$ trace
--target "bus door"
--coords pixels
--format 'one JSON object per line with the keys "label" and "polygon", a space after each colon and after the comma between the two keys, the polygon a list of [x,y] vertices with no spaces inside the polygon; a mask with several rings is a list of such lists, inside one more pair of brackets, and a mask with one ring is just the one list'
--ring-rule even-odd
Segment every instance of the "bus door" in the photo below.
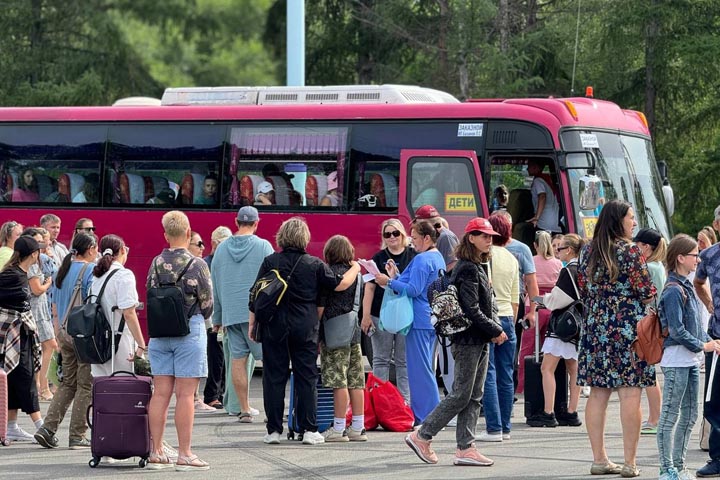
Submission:
{"label": "bus door", "polygon": [[466,223],[472,218],[479,216],[488,217],[488,208],[476,152],[469,150],[401,150],[399,216],[407,225],[413,219],[415,210],[422,205],[433,205],[442,217],[448,221],[450,229],[460,237],[463,233]]}

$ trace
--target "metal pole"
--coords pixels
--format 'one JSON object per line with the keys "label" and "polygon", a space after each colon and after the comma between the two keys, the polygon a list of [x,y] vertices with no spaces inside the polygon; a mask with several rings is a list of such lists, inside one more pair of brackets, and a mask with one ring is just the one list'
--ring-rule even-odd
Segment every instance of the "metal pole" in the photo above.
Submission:
{"label": "metal pole", "polygon": [[287,86],[305,86],[305,0],[287,0],[287,28],[286,32],[287,70]]}

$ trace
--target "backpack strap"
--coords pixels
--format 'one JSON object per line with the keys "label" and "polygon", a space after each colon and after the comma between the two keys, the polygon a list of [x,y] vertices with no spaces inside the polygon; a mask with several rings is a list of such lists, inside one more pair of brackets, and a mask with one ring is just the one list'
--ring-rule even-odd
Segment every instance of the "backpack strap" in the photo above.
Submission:
{"label": "backpack strap", "polygon": [[[297,259],[290,272],[287,277],[286,282],[289,282],[295,269],[299,263],[301,259],[306,255],[304,254]],[[279,271],[279,264],[278,266],[278,273]],[[278,258],[278,263],[279,261],[279,256]]]}
{"label": "backpack strap", "polygon": [[61,321],[60,327],[64,328],[68,316],[72,308],[77,300],[77,296],[81,294],[83,277],[86,270],[90,264],[89,262],[86,262],[81,269],[74,285],[69,304]]}
{"label": "backpack strap", "polygon": [[665,284],[665,287],[672,285],[673,285],[677,286],[680,292],[683,299],[683,304],[684,306],[687,301],[687,296],[682,285],[677,282],[672,281]]}
{"label": "backpack strap", "polygon": [[101,288],[97,296],[96,295],[96,299],[95,304],[100,304],[101,299],[106,287],[108,282],[112,277],[119,269],[119,268],[111,271],[103,283]]}
{"label": "backpack strap", "polygon": [[175,283],[177,286],[177,284],[187,271],[195,259],[193,256],[183,269],[178,276]]}

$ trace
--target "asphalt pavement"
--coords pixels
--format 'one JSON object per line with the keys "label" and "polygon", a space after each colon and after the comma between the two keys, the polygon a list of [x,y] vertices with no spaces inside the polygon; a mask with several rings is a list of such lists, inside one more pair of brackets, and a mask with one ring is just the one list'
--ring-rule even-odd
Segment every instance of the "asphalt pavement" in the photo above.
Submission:
{"label": "asphalt pavement", "polygon": [[[368,433],[369,442],[334,443],[312,446],[284,439],[280,445],[269,446],[262,443],[265,427],[263,422],[261,377],[257,374],[251,382],[251,404],[262,411],[254,424],[243,424],[223,412],[196,416],[193,437],[193,451],[211,464],[210,472],[177,473],[171,470],[157,472],[138,469],[136,464],[118,463],[91,469],[88,465],[90,451],[67,450],[67,416],[58,434],[61,448],[49,450],[27,443],[15,443],[8,447],[0,447],[0,479],[63,479],[120,477],[125,479],[157,477],[232,479],[407,479],[519,478],[530,479],[588,479],[592,457],[585,427],[531,428],[524,424],[521,396],[516,406],[513,422],[512,439],[501,443],[476,443],[481,452],[496,461],[493,467],[459,467],[452,464],[455,447],[455,429],[448,427],[436,437],[433,446],[441,461],[436,465],[423,464],[404,443],[405,433],[374,431]],[[609,458],[622,465],[622,440],[618,397],[614,394],[608,409],[606,439]],[[642,479],[658,478],[657,437],[642,435],[637,456]],[[709,456],[698,448],[699,421],[693,434],[687,457],[689,466],[694,470],[704,464]],[[171,411],[166,438],[172,445],[177,445]],[[33,433],[28,416],[20,414],[20,426]],[[585,399],[581,399],[580,413],[583,419]],[[479,432],[484,425],[482,417],[477,427]],[[643,399],[643,410],[647,413],[647,402]],[[42,403],[43,413],[47,408],[48,403]],[[602,478],[620,478],[616,475]]]}

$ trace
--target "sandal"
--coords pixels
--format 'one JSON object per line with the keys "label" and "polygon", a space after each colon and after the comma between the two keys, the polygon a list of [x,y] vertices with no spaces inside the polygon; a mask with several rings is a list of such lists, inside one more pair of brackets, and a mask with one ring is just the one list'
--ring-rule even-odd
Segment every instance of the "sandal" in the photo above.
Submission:
{"label": "sandal", "polygon": [[174,467],[173,463],[169,459],[167,455],[159,455],[155,453],[151,453],[148,458],[148,462],[145,468],[149,470],[160,470],[172,468]]}
{"label": "sandal", "polygon": [[48,388],[44,388],[46,389],[42,389],[39,395],[39,401],[44,402],[50,402],[53,400],[54,396],[50,389]]}
{"label": "sandal", "polygon": [[241,423],[253,423],[253,417],[251,413],[249,412],[243,412],[238,415],[238,421]]}
{"label": "sandal", "polygon": [[210,469],[210,464],[202,460],[196,455],[190,456],[179,456],[176,464],[175,465],[175,471],[204,471]]}

